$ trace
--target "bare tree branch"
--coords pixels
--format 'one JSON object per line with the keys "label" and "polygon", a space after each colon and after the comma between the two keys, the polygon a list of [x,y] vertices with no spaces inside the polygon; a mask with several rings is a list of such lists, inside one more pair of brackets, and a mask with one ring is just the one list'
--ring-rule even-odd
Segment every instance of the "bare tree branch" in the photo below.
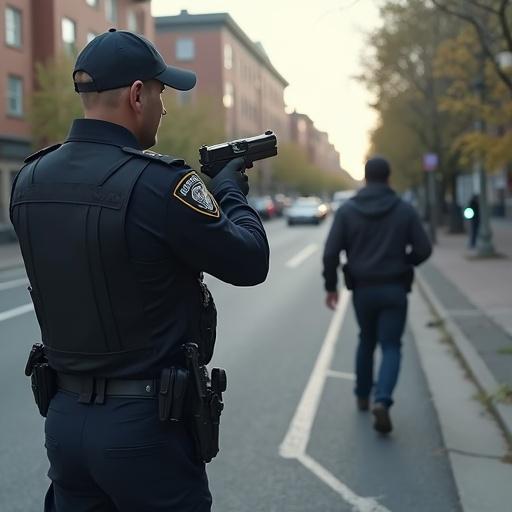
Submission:
{"label": "bare tree branch", "polygon": [[512,36],[510,28],[508,22],[506,14],[506,10],[509,5],[510,0],[502,0],[499,10],[498,16],[502,29],[503,34],[507,43],[509,51],[512,51]]}
{"label": "bare tree branch", "polygon": [[[496,73],[512,94],[512,81],[508,75],[502,70],[487,39],[485,29],[474,16],[449,7],[440,0],[432,0],[433,4],[442,11],[448,14],[459,18],[471,24],[475,29],[477,33],[482,51],[485,57],[492,62],[494,69]],[[503,19],[499,19],[506,27],[507,32],[509,29],[505,14],[506,7],[508,6],[509,0],[503,0],[501,7],[503,7]],[[476,6],[480,4],[473,0],[471,3]],[[512,35],[511,37],[511,44],[512,42]],[[511,52],[512,50],[512,43],[511,45]]]}

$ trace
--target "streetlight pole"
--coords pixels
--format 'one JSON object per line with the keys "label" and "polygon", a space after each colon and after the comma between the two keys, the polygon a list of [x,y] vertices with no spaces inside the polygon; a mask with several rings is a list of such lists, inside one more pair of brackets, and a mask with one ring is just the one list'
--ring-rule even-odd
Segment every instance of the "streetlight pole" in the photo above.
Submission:
{"label": "streetlight pole", "polygon": [[[479,197],[479,209],[480,219],[478,228],[477,243],[477,255],[480,257],[491,257],[496,255],[492,240],[492,233],[490,219],[490,214],[487,193],[487,177],[481,152],[476,161],[478,171],[480,192]],[[479,58],[479,76],[476,84],[476,88],[478,92],[480,107],[485,104],[486,95],[485,72],[485,59],[482,53]],[[486,126],[481,112],[479,112],[475,122],[475,130],[482,135],[486,133]]]}

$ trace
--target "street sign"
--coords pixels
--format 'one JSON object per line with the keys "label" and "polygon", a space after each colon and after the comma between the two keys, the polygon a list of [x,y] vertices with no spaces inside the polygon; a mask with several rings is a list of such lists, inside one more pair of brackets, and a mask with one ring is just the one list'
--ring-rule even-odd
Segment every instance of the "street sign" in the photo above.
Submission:
{"label": "street sign", "polygon": [[423,155],[423,167],[424,171],[429,172],[435,171],[437,169],[439,158],[438,160],[438,155],[435,153],[427,153]]}

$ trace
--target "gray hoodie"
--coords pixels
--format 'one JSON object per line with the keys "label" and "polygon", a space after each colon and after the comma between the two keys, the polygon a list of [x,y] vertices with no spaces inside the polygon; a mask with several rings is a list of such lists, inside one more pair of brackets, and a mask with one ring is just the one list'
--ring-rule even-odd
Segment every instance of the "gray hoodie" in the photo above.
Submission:
{"label": "gray hoodie", "polygon": [[337,287],[337,269],[339,265],[341,251],[346,251],[347,263],[344,272],[351,282],[351,287],[363,286],[384,283],[403,283],[409,289],[413,266],[419,265],[429,257],[432,250],[430,242],[417,213],[412,206],[400,199],[389,186],[379,183],[370,183],[354,197],[337,210],[330,232],[327,239],[323,256],[325,287],[326,291],[335,291]]}

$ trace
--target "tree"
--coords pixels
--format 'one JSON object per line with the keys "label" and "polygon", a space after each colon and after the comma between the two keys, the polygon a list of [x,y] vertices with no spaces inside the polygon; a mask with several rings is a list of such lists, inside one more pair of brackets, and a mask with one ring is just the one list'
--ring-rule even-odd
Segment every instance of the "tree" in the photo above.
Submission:
{"label": "tree", "polygon": [[272,161],[272,166],[273,178],[278,189],[301,194],[331,194],[335,191],[343,189],[355,188],[354,184],[344,173],[335,174],[315,166],[309,161],[306,153],[303,148],[295,144],[284,144],[279,147],[279,153]]}
{"label": "tree", "polygon": [[69,130],[70,125],[73,119],[82,116],[82,110],[79,95],[74,91],[72,78],[73,64],[72,59],[68,56],[63,54],[50,61],[36,64],[36,89],[32,96],[29,116],[32,128],[32,138],[34,147],[38,148],[64,140]]}
{"label": "tree", "polygon": [[501,52],[505,51],[512,52],[512,24],[511,1],[506,0],[455,0],[432,0],[433,4],[440,10],[469,24],[473,27],[477,36],[482,54],[492,66],[496,74],[506,87],[510,94],[512,94],[512,79],[506,71],[501,68],[498,57]]}
{"label": "tree", "polygon": [[161,126],[158,135],[158,143],[154,150],[164,153],[175,155],[186,160],[191,167],[199,170],[199,148],[203,145],[210,145],[223,142],[225,138],[224,119],[222,113],[216,106],[213,100],[203,99],[196,102],[184,105],[179,104],[177,95],[175,91],[170,91],[164,94],[164,103],[168,114],[163,117]]}
{"label": "tree", "polygon": [[[380,122],[372,137],[372,150],[388,155],[394,154],[399,163],[396,174],[405,173],[396,180],[403,185],[416,183],[421,179],[419,171],[424,152],[436,152],[439,157],[439,171],[445,176],[449,175],[453,162],[448,133],[454,129],[449,113],[440,111],[438,101],[445,85],[434,74],[434,61],[437,49],[442,42],[453,34],[456,28],[453,23],[448,23],[447,17],[422,0],[394,1],[389,0],[380,8],[384,24],[369,37],[370,56],[363,63],[365,71],[360,78],[376,98],[374,105],[379,114]],[[399,138],[390,134],[402,134]],[[408,160],[410,165],[404,165]],[[406,135],[408,129],[411,133]]]}
{"label": "tree", "polygon": [[[460,154],[461,164],[467,165],[479,158],[484,158],[486,170],[496,170],[512,160],[512,134],[510,128],[510,122],[512,111],[512,98],[506,85],[497,74],[494,65],[488,60],[479,58],[480,45],[478,35],[472,26],[467,26],[455,37],[445,42],[439,49],[436,61],[436,74],[447,81],[448,85],[440,102],[440,108],[456,116],[465,127],[452,141],[452,148]],[[476,123],[479,119],[486,125],[486,130],[476,129]]]}

